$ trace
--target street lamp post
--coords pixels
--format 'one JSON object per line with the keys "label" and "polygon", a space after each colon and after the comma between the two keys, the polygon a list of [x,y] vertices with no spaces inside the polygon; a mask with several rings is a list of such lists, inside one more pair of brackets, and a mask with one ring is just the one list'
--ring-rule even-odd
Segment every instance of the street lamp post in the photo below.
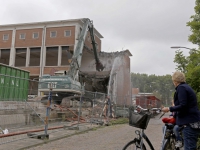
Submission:
{"label": "street lamp post", "polygon": [[193,48],[191,48],[180,46],[173,46],[170,48],[174,49],[178,49],[182,48],[187,49],[194,51],[198,51],[198,52],[200,51]]}
{"label": "street lamp post", "polygon": [[149,102],[148,102],[146,90],[145,85],[150,85],[150,89],[151,88],[151,84],[157,83],[155,82],[148,82],[150,83],[146,83],[144,86],[144,94],[146,109],[149,105]]}
{"label": "street lamp post", "polygon": [[174,49],[183,48],[191,50],[193,50],[193,49],[185,47],[179,46],[173,46],[170,48]]}

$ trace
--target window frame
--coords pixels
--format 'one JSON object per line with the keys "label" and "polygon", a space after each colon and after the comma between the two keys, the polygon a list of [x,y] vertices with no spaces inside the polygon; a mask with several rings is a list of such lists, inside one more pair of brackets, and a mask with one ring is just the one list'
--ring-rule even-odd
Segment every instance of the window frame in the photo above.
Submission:
{"label": "window frame", "polygon": [[[33,32],[32,37],[34,39],[38,39],[39,37],[39,32]],[[37,37],[34,37],[35,34],[37,34]]]}
{"label": "window frame", "polygon": [[[50,37],[52,38],[56,38],[57,36],[57,31],[50,31]],[[52,36],[52,33],[55,32],[55,36]]]}
{"label": "window frame", "polygon": [[[3,35],[3,41],[5,41],[9,40],[9,34],[4,34]],[[7,35],[7,39],[4,38],[6,35]]]}
{"label": "window frame", "polygon": [[[65,37],[70,37],[71,35],[71,30],[66,30],[65,29],[64,34]],[[67,36],[66,33],[68,31],[69,31],[70,34]]]}
{"label": "window frame", "polygon": [[[19,35],[19,39],[25,39],[26,37],[26,33],[20,33]],[[21,37],[21,35],[24,35],[24,38]]]}

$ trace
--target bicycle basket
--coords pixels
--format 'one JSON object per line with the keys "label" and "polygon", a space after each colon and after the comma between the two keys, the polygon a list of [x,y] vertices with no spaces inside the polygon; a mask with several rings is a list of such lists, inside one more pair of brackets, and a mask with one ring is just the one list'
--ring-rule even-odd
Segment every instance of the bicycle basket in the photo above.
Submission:
{"label": "bicycle basket", "polygon": [[150,119],[151,115],[151,113],[149,112],[142,112],[138,113],[134,111],[136,109],[134,108],[136,107],[133,106],[129,107],[129,125],[134,127],[142,129],[146,129]]}

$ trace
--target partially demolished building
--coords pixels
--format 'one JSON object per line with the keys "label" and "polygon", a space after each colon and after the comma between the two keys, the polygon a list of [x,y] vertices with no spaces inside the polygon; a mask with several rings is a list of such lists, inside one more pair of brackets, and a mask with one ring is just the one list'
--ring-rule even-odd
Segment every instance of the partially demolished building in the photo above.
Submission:
{"label": "partially demolished building", "polygon": [[[66,20],[42,22],[0,25],[0,63],[2,63],[30,71],[30,79],[37,79],[45,74],[53,75],[57,71],[69,69],[71,60],[83,25],[82,19],[74,19],[70,20]],[[81,80],[85,82],[85,90],[105,93],[109,95],[114,95],[120,100],[117,102],[123,104],[122,100],[130,104],[132,103],[131,98],[130,64],[130,59],[131,53],[127,50],[109,53],[107,52],[103,52],[101,48],[101,40],[103,37],[95,28],[94,30],[95,39],[99,58],[104,67],[103,71],[99,72],[95,70],[95,62],[90,39],[89,32],[86,38],[82,55],[82,59],[79,74]],[[37,89],[37,83],[31,87]],[[39,93],[30,93],[34,95]]]}

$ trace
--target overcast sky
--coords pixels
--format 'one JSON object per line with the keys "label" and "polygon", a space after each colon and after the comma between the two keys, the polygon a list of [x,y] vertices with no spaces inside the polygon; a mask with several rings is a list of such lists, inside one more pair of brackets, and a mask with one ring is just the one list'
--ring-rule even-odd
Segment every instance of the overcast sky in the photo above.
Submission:
{"label": "overcast sky", "polygon": [[[93,21],[95,28],[103,35],[102,44],[102,51],[111,52],[119,51],[127,49],[132,53],[131,62],[131,72],[138,73],[142,73],[160,75],[172,74],[177,66],[173,62],[175,54],[175,50],[170,48],[172,46],[182,46],[191,48],[198,47],[187,40],[190,33],[191,35],[190,28],[185,25],[190,19],[191,15],[195,14],[194,10],[195,0],[0,0],[1,3],[0,24],[10,24],[34,22],[46,21],[63,20],[68,19],[89,18]],[[187,56],[188,53],[188,49],[182,49]]]}

